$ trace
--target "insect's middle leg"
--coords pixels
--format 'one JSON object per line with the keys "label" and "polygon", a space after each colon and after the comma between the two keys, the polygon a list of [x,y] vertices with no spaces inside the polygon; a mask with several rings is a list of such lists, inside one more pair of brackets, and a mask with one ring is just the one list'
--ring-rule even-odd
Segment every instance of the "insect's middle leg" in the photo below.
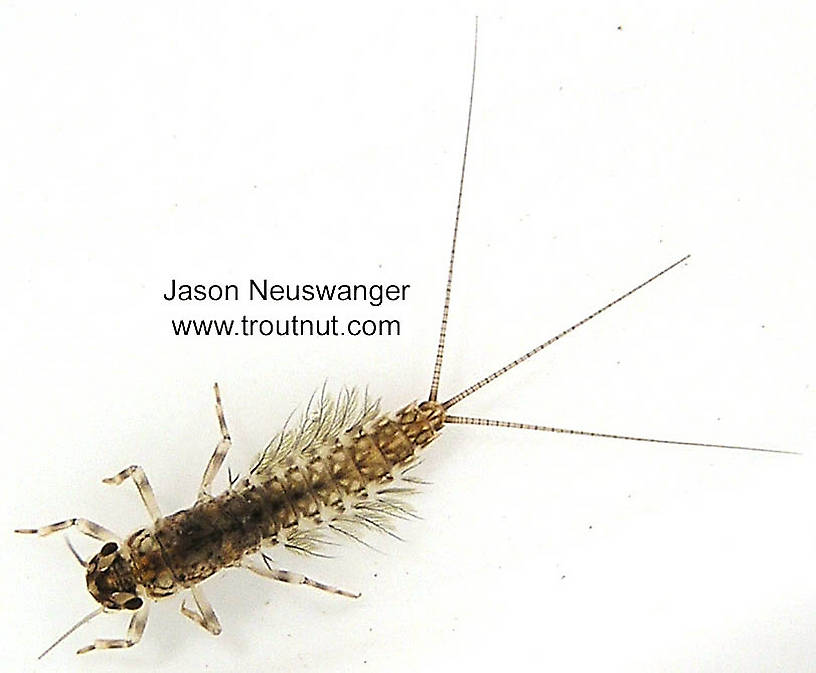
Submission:
{"label": "insect's middle leg", "polygon": [[128,478],[132,478],[147,510],[154,522],[161,518],[161,513],[156,500],[155,495],[151,486],[142,467],[134,465],[132,465],[111,477],[103,479],[103,483],[114,485],[119,485]]}
{"label": "insect's middle leg", "polygon": [[352,598],[359,598],[361,594],[347,591],[319,582],[299,573],[272,567],[270,559],[266,555],[262,554],[265,566],[262,566],[253,560],[244,558],[241,562],[240,565],[254,573],[267,578],[287,583],[307,585],[324,591]]}
{"label": "insect's middle leg", "polygon": [[118,648],[127,648],[131,647],[139,642],[143,634],[147,620],[149,611],[149,602],[145,601],[140,609],[133,614],[127,631],[126,638],[122,639],[97,639],[90,645],[84,647],[77,650],[77,654],[82,654],[94,650]]}
{"label": "insect's middle leg", "polygon": [[180,612],[185,616],[201,626],[213,635],[219,635],[222,629],[218,619],[213,610],[212,606],[206,598],[200,587],[192,586],[191,591],[195,603],[198,609],[198,613],[186,607],[186,598],[182,603],[180,607]]}
{"label": "insect's middle leg", "polygon": [[227,453],[231,446],[231,440],[224,415],[218,384],[214,383],[214,389],[216,400],[216,409],[221,435],[221,439],[217,445],[209,461],[204,473],[197,497],[200,500],[210,495],[209,489],[225,459]]}

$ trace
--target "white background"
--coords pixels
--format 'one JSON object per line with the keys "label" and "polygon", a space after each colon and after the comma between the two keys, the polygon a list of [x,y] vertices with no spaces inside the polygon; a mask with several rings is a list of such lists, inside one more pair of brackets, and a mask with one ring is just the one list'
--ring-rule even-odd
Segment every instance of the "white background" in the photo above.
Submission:
{"label": "white background", "polygon": [[[7,670],[160,671],[374,671],[530,669],[569,671],[812,671],[816,666],[814,447],[814,209],[816,80],[811,3],[551,3],[534,10],[522,3],[411,3],[310,3],[308,10],[277,9],[266,3],[5,3],[1,11],[3,289],[2,637]],[[692,260],[455,408],[458,413],[618,433],[801,450],[796,457],[451,426],[430,450],[421,475],[433,482],[415,502],[424,519],[400,527],[405,542],[374,538],[380,552],[345,544],[333,560],[275,556],[281,564],[364,594],[358,602],[269,582],[235,570],[207,582],[206,589],[225,630],[215,639],[177,613],[179,597],[154,606],[142,643],[129,652],[72,653],[96,637],[122,637],[124,617],[99,617],[37,664],[36,655],[92,607],[80,569],[58,536],[42,540],[13,535],[10,529],[84,515],[124,534],[147,520],[132,484],[114,490],[99,481],[131,463],[143,464],[166,513],[190,505],[218,433],[210,385],[219,380],[235,447],[227,463],[240,471],[295,406],[323,383],[367,385],[391,408],[426,395],[436,341],[464,131],[474,24],[481,14],[476,98],[442,393],[452,395],[689,252]],[[410,282],[408,301],[377,309],[362,305],[169,303],[161,299],[171,280],[245,283],[252,277],[284,282]],[[169,332],[172,317],[286,317],[291,315],[399,318],[403,334],[388,338],[178,338]],[[97,547],[73,536],[85,555]]]}

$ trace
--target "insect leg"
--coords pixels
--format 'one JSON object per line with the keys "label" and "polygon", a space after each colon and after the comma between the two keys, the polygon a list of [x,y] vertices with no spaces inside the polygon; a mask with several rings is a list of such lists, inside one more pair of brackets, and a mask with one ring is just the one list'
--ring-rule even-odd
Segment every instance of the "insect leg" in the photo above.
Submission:
{"label": "insect leg", "polygon": [[228,431],[223,411],[218,384],[214,383],[214,389],[216,400],[216,410],[222,438],[217,445],[209,461],[204,473],[198,494],[198,500],[210,495],[209,489],[222,464],[231,445],[231,438]]}
{"label": "insect leg", "polygon": [[133,614],[127,632],[125,639],[97,639],[90,645],[84,647],[77,650],[77,654],[82,654],[94,650],[118,648],[128,648],[138,643],[142,637],[148,617],[149,607],[149,602],[145,601],[140,609]]}
{"label": "insect leg", "polygon": [[266,567],[259,565],[256,561],[248,559],[242,560],[240,565],[254,573],[267,578],[287,583],[307,585],[324,591],[352,598],[358,598],[361,594],[347,591],[328,585],[312,579],[301,574],[282,569],[271,567],[271,561],[268,556],[261,554]]}
{"label": "insect leg", "polygon": [[192,595],[198,609],[198,613],[186,607],[186,599],[183,600],[179,610],[182,614],[201,626],[213,635],[219,635],[222,629],[218,619],[213,610],[211,605],[199,587],[193,586],[191,590]]}
{"label": "insect leg", "polygon": [[114,541],[121,544],[121,539],[118,535],[98,524],[83,518],[72,518],[60,522],[34,529],[16,529],[15,532],[23,534],[35,534],[42,537],[75,526],[78,528],[81,533],[102,541]]}
{"label": "insect leg", "polygon": [[118,485],[128,478],[132,478],[136,486],[145,506],[154,522],[162,516],[156,500],[155,495],[151,486],[142,467],[134,465],[132,465],[111,477],[103,479],[103,483],[114,485]]}

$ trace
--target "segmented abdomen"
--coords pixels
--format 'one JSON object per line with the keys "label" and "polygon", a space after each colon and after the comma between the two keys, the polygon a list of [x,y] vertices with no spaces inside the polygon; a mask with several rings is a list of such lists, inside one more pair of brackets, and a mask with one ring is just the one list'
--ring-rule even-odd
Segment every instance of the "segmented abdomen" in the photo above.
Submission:
{"label": "segmented abdomen", "polygon": [[221,569],[236,565],[243,556],[277,543],[306,550],[320,542],[321,534],[329,529],[356,537],[355,528],[383,528],[389,516],[405,510],[387,493],[423,447],[430,443],[444,423],[444,409],[436,402],[411,403],[393,415],[379,415],[343,433],[332,442],[324,442],[281,456],[270,466],[254,472],[233,488],[213,498],[206,498],[190,508],[159,519],[153,528],[137,531],[127,541],[136,577],[154,599],[170,595],[204,580]]}

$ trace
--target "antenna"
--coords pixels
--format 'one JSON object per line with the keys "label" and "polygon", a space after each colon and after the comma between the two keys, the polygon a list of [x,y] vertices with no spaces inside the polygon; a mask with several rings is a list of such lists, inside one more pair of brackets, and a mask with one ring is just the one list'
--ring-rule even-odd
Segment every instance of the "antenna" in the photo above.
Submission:
{"label": "antenna", "polygon": [[76,630],[91,620],[105,611],[105,607],[100,607],[84,617],[61,636],[38,657],[38,660],[43,658],[45,656],[55,647]]}

